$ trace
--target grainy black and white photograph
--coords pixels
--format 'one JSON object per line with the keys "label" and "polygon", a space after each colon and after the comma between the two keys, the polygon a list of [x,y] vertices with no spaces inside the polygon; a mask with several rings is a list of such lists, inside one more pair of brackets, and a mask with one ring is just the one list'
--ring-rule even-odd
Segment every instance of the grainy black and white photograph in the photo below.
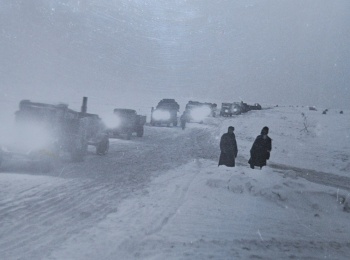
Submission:
{"label": "grainy black and white photograph", "polygon": [[0,258],[6,260],[76,260],[251,259],[315,259],[348,260],[350,252],[350,0],[9,0],[0,0]]}

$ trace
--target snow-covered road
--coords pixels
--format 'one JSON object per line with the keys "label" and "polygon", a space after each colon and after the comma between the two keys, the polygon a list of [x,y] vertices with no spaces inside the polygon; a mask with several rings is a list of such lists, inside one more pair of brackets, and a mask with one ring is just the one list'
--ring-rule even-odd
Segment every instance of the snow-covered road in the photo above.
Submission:
{"label": "snow-covered road", "polygon": [[[69,236],[94,225],[111,213],[117,211],[118,206],[122,200],[144,192],[152,177],[156,176],[170,169],[176,168],[197,158],[217,158],[217,145],[207,129],[203,128],[188,129],[184,132],[179,128],[147,127],[144,138],[134,138],[130,141],[115,139],[111,139],[110,152],[105,156],[96,156],[92,149],[83,163],[76,163],[58,162],[55,169],[47,174],[51,177],[39,175],[34,167],[29,167],[28,162],[19,162],[11,161],[4,165],[4,171],[10,172],[1,175],[0,208],[1,228],[2,236],[0,242],[1,255],[9,259],[15,254],[19,259],[39,259],[58,246]],[[19,171],[26,172],[26,167],[30,168],[29,175],[15,174]]]}
{"label": "snow-covered road", "polygon": [[[285,132],[280,137],[277,131],[271,133],[275,146],[269,166],[261,170],[251,170],[247,165],[249,147],[254,137],[250,128],[259,119],[273,118],[269,124],[279,125],[285,121],[281,111],[267,110],[229,119],[219,118],[208,120],[207,124],[191,124],[183,131],[179,128],[157,127],[147,127],[143,138],[134,137],[131,141],[112,139],[109,153],[105,156],[96,156],[91,149],[86,160],[80,163],[58,162],[52,172],[43,175],[26,163],[12,161],[5,163],[0,174],[0,254],[2,259],[191,259],[213,258],[218,259],[242,259],[253,258],[274,259],[289,258],[308,259],[313,258],[346,259],[350,252],[350,243],[348,218],[350,209],[346,206],[349,201],[350,179],[345,173],[339,174],[338,167],[330,174],[331,167],[320,173],[317,167],[313,169],[302,168],[303,164],[308,165],[308,161],[301,161],[296,165],[289,165],[284,152],[279,148],[285,136],[292,136],[295,129]],[[240,151],[235,168],[217,167],[219,137],[232,124],[236,126],[236,135]],[[312,143],[315,150],[320,150],[314,137],[304,137],[305,142]],[[337,149],[336,153],[346,153],[348,146],[344,146],[343,150]],[[283,148],[290,150],[292,143]],[[343,160],[333,164],[348,163]],[[332,153],[332,146],[325,153]]]}

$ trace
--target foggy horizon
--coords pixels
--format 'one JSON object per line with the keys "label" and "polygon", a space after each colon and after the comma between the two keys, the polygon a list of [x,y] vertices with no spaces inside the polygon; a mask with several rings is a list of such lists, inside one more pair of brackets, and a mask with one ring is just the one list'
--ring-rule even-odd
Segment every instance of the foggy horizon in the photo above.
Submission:
{"label": "foggy horizon", "polygon": [[79,106],[82,96],[87,96],[92,100],[116,106],[126,104],[155,106],[157,101],[163,98],[174,98],[180,100],[195,100],[209,102],[223,102],[244,101],[250,103],[285,105],[312,105],[340,109],[349,108],[350,91],[348,87],[350,67],[348,45],[350,38],[349,22],[350,2],[345,0],[331,1],[252,1],[187,1],[183,0],[162,2],[154,1],[93,1],[25,1],[1,1],[0,10],[1,35],[0,68],[2,102],[18,102],[23,99],[53,102],[61,101]]}

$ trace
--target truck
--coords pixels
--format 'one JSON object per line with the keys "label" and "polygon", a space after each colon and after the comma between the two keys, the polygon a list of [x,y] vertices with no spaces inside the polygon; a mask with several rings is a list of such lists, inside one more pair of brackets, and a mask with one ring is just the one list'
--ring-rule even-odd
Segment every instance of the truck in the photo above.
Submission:
{"label": "truck", "polygon": [[216,112],[217,104],[213,103],[203,102],[193,101],[189,101],[186,105],[184,113],[186,116],[187,122],[198,122],[202,123],[205,118],[210,117],[214,117],[216,116]]}
{"label": "truck", "polygon": [[234,110],[233,103],[222,103],[220,112],[220,116],[225,117],[232,117],[232,116],[234,112]]}
{"label": "truck", "polygon": [[15,120],[13,132],[7,143],[1,145],[0,154],[0,162],[9,157],[24,158],[38,162],[45,169],[49,170],[53,160],[64,154],[68,153],[72,161],[82,161],[87,153],[88,145],[95,146],[97,154],[102,155],[107,154],[109,147],[109,140],[104,125],[98,115],[87,113],[87,97],[84,97],[81,111],[75,111],[71,109],[65,104],[57,104],[57,105],[35,102],[28,100],[22,100],[19,104],[19,110],[15,112]]}
{"label": "truck", "polygon": [[144,133],[144,126],[146,122],[146,116],[138,115],[134,109],[117,108],[113,110],[113,116],[110,125],[108,129],[109,135],[110,137],[114,137],[118,136],[125,135],[127,140],[130,140],[133,133],[136,133],[137,137],[142,137]]}
{"label": "truck", "polygon": [[251,109],[250,108],[248,104],[242,101],[240,102],[226,103],[222,103],[222,106],[220,112],[220,116],[228,117],[227,116],[231,117],[234,115],[239,115],[243,113],[247,112]]}
{"label": "truck", "polygon": [[249,106],[249,110],[261,110],[262,108],[262,106],[258,103],[256,103],[252,105],[247,105]]}
{"label": "truck", "polygon": [[236,106],[239,107],[241,111],[241,113],[245,113],[251,110],[249,105],[246,103],[242,101],[241,102],[237,102],[233,103],[238,105]]}
{"label": "truck", "polygon": [[173,126],[177,126],[178,122],[178,118],[177,113],[178,113],[180,108],[179,104],[174,100],[176,99],[163,99],[157,104],[156,108],[152,107],[151,114],[151,119],[150,123],[152,126],[165,124],[169,127],[172,123]]}

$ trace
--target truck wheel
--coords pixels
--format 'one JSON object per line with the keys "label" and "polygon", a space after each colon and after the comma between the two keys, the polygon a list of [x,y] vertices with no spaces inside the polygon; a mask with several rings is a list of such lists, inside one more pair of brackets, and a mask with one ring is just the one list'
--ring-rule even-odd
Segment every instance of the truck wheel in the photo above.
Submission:
{"label": "truck wheel", "polygon": [[139,127],[137,131],[137,137],[142,137],[144,133],[144,127],[142,126],[143,127]]}
{"label": "truck wheel", "polygon": [[107,154],[107,153],[109,149],[109,141],[107,137],[106,140],[102,140],[96,147],[96,154],[100,155],[104,155]]}

